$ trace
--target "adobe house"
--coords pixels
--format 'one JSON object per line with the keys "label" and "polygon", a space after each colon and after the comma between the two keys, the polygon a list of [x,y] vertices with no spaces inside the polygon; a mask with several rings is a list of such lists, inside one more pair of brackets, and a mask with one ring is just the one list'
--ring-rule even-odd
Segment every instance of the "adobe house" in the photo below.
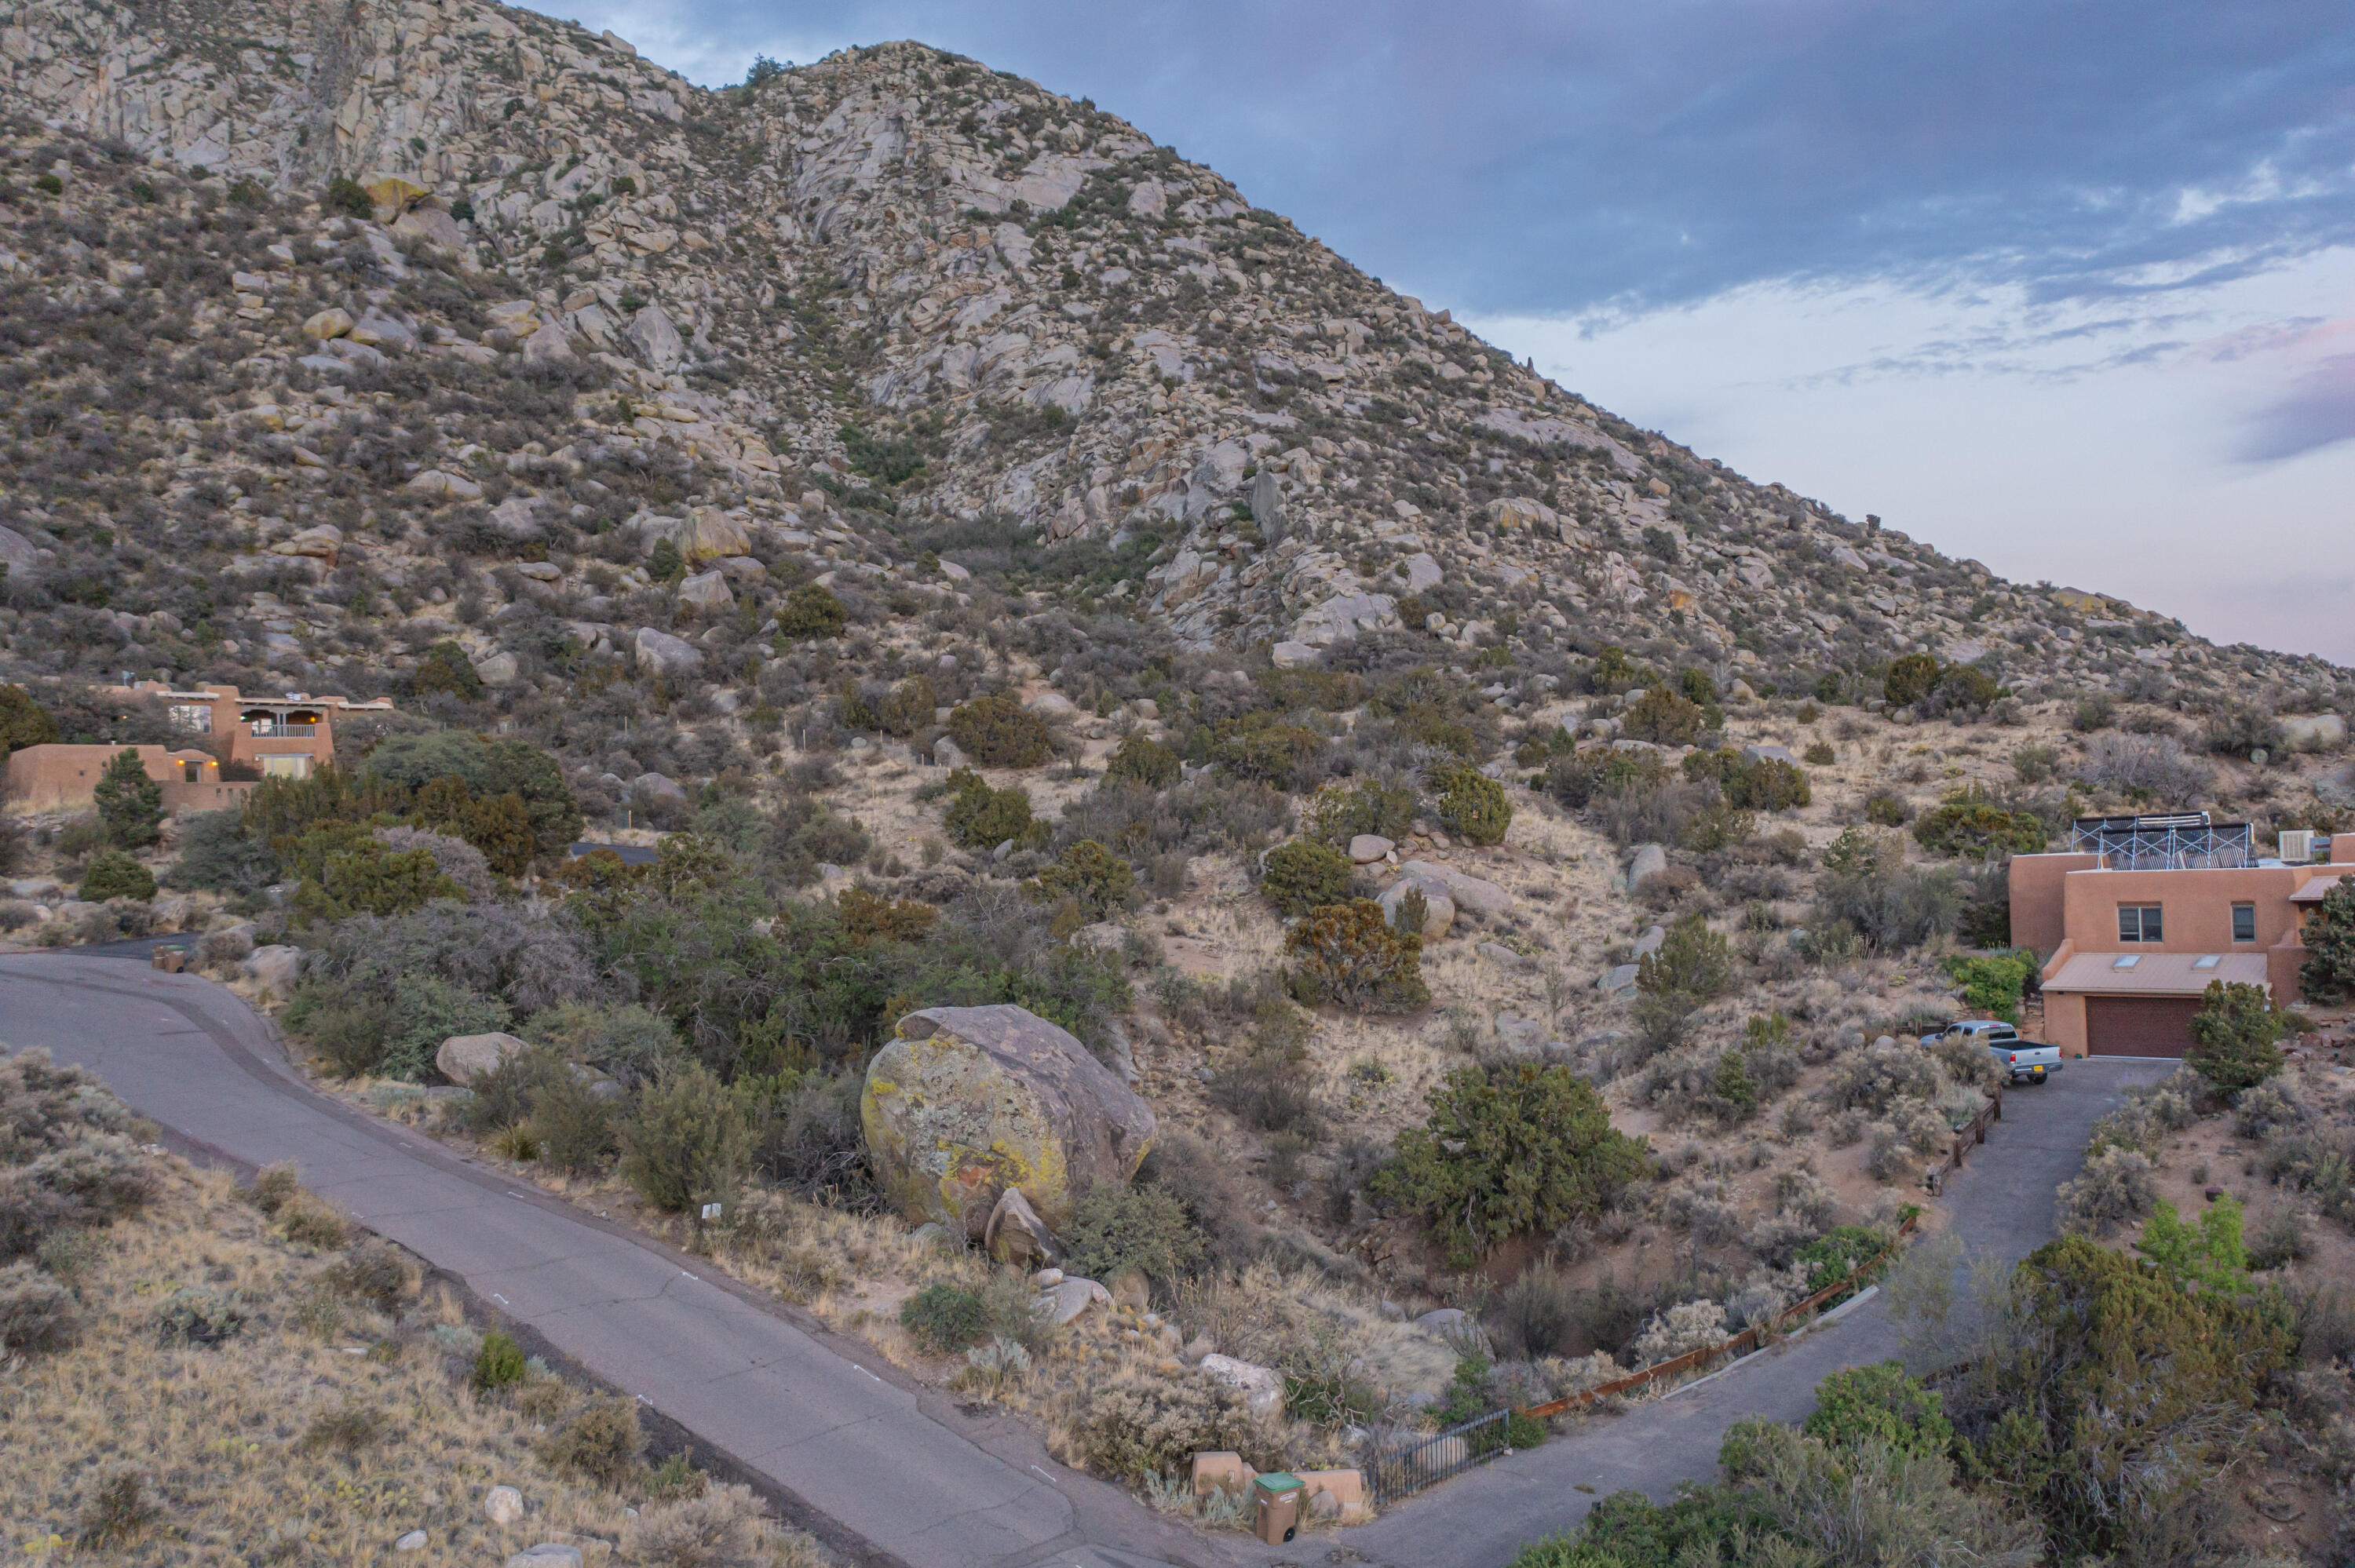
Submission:
{"label": "adobe house", "polygon": [[[2213,823],[2204,813],[2079,819],[2068,852],[2013,856],[2009,876],[2012,943],[2048,955],[2041,974],[2045,1001],[2044,1039],[2068,1056],[2096,1054],[2179,1058],[2190,1045],[2190,1026],[2210,982],[2264,985],[2277,1006],[2299,1001],[2300,970],[2307,953],[2301,935],[2307,914],[2355,863],[2333,863],[2331,838],[2309,833],[2283,833],[2280,859],[2257,856],[2248,823]],[[2355,835],[2339,835],[2339,847],[2355,855]]]}
{"label": "adobe house", "polygon": [[[150,698],[165,704],[171,726],[193,736],[207,736],[213,750],[173,749],[158,745],[135,747],[150,778],[163,783],[167,811],[217,809],[240,802],[255,778],[304,778],[334,759],[334,722],[337,715],[393,711],[389,698],[356,703],[343,697],[291,693],[276,698],[246,696],[234,686],[210,685],[181,691],[152,680],[133,686],[101,687],[101,693],[123,698]],[[123,746],[48,744],[19,749],[7,758],[7,796],[23,810],[40,811],[77,810],[90,806],[96,781]]]}

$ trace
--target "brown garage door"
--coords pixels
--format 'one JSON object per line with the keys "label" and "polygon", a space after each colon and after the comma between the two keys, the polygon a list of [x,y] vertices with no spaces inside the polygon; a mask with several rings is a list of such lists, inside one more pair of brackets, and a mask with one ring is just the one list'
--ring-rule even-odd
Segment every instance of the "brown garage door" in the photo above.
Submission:
{"label": "brown garage door", "polygon": [[2182,1056],[2192,1044],[2189,1025],[2203,1006],[2199,998],[2113,997],[2088,997],[2086,1004],[2088,1054],[2178,1058]]}

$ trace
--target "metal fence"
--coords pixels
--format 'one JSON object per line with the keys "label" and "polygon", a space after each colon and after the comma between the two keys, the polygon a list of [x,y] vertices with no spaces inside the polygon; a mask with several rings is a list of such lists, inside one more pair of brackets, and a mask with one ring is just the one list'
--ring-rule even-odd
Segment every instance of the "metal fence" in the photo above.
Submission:
{"label": "metal fence", "polygon": [[1510,1410],[1498,1410],[1380,1456],[1364,1467],[1363,1474],[1371,1502],[1379,1508],[1512,1451],[1508,1441]]}

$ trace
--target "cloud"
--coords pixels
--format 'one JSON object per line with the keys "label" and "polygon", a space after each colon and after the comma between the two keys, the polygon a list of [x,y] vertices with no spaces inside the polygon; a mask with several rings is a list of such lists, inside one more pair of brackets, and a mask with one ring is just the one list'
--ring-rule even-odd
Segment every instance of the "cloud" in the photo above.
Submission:
{"label": "cloud", "polygon": [[2252,419],[2239,455],[2247,462],[2274,462],[2301,456],[2355,438],[2355,354],[2328,357],[2297,378],[2287,394]]}

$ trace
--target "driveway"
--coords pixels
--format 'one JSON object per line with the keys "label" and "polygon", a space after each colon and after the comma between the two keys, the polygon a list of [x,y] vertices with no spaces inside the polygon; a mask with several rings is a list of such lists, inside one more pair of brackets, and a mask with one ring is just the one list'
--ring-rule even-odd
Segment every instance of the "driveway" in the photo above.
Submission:
{"label": "driveway", "polygon": [[[1124,1491],[1059,1466],[1022,1423],[974,1418],[875,1361],[869,1351],[645,1238],[314,1091],[286,1063],[267,1025],[229,991],[199,979],[87,953],[0,955],[0,1040],[92,1068],[130,1105],[192,1142],[254,1165],[291,1160],[309,1184],[368,1225],[446,1269],[599,1378],[636,1395],[785,1492],[862,1562],[904,1568],[1148,1568],[1296,1561],[1339,1548],[1391,1568],[1501,1568],[1523,1543],[1576,1525],[1594,1499],[1630,1487],[1665,1499],[1681,1480],[1711,1478],[1723,1431],[1745,1415],[1796,1422],[1812,1408],[1814,1386],[1833,1370],[1895,1353],[1894,1331],[1873,1302],[1721,1378],[1609,1418],[1451,1482],[1362,1527],[1273,1550],[1234,1534],[1202,1535],[1153,1515]],[[1948,1191],[1949,1224],[1975,1255],[2020,1257],[2054,1234],[2054,1187],[2074,1173],[2087,1130],[2129,1085],[2159,1080],[2174,1064],[2106,1059],[2076,1063],[2047,1086],[2008,1093],[2005,1118]]]}
{"label": "driveway", "polygon": [[165,974],[117,958],[48,953],[0,957],[0,1038],[15,1048],[37,1046],[99,1073],[125,1102],[187,1139],[253,1165],[291,1160],[305,1181],[367,1225],[440,1266],[598,1377],[649,1404],[788,1493],[866,1562],[915,1568],[1033,1563],[1111,1568],[1231,1563],[1240,1541],[1204,1537],[1160,1520],[1117,1489],[1057,1465],[1018,1423],[974,1421],[814,1323],[802,1325],[731,1282],[706,1277],[687,1258],[313,1091],[286,1064],[266,1025],[229,991],[192,976]]}
{"label": "driveway", "polygon": [[[1339,1536],[1363,1561],[1401,1568],[1503,1568],[1522,1544],[1575,1527],[1596,1499],[1628,1488],[1666,1501],[1681,1481],[1714,1479],[1718,1450],[1729,1426],[1746,1417],[1796,1423],[1813,1410],[1815,1386],[1832,1371],[1897,1355],[1897,1336],[1876,1297],[1832,1325],[1802,1336],[1721,1377],[1589,1423],[1531,1451],[1508,1456]],[[2044,1086],[2007,1091],[2002,1119],[1948,1186],[1945,1212],[1969,1256],[2017,1260],[2056,1235],[2056,1187],[2074,1175],[2093,1122],[2119,1102],[2126,1086],[2162,1080],[2177,1063],[2103,1057],[2074,1062]]]}

